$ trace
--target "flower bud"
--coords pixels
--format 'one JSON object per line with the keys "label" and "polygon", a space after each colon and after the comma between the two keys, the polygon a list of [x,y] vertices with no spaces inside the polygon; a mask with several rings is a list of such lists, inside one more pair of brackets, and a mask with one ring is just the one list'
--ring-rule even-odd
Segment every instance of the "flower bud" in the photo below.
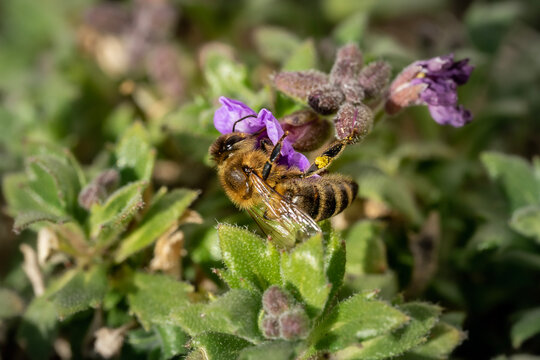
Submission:
{"label": "flower bud", "polygon": [[330,126],[329,122],[319,117],[314,111],[307,109],[295,112],[280,119],[280,123],[284,131],[288,131],[290,133],[287,137],[291,142],[295,150],[300,151],[312,151],[320,147],[326,140],[330,133]]}
{"label": "flower bud", "polygon": [[275,285],[268,288],[264,293],[262,297],[262,302],[264,310],[269,314],[274,315],[278,315],[289,309],[291,304],[291,300],[289,295],[283,290]]}
{"label": "flower bud", "polygon": [[268,315],[263,318],[261,325],[262,329],[261,328],[263,335],[267,338],[274,339],[279,337],[280,335],[279,321],[278,318],[273,316]]}
{"label": "flower bud", "polygon": [[360,85],[363,89],[366,97],[370,98],[374,98],[380,95],[388,83],[391,73],[391,68],[389,64],[383,61],[376,61],[371,63],[364,67],[360,73],[358,80]]}
{"label": "flower bud", "polygon": [[321,72],[314,70],[307,70],[309,71],[287,72],[278,72],[273,78],[274,85],[278,90],[291,97],[296,98],[302,101],[307,101],[309,95],[312,90],[317,87],[328,82],[328,76]]}
{"label": "flower bud", "polygon": [[339,110],[335,119],[334,120],[337,138],[341,140],[345,139],[350,143],[355,143],[361,140],[370,132],[373,122],[373,115],[371,109],[362,103],[358,104],[345,103]]}
{"label": "flower bud", "polygon": [[279,318],[280,337],[286,340],[290,340],[303,339],[307,337],[309,329],[309,319],[307,315],[303,309],[299,308],[295,308],[290,310],[283,313]]}
{"label": "flower bud", "polygon": [[78,196],[78,202],[81,207],[88,210],[95,204],[100,203],[101,199],[105,196],[103,188],[94,183],[90,183],[81,190]]}
{"label": "flower bud", "polygon": [[338,88],[334,86],[330,85],[324,85],[315,89],[309,93],[308,99],[308,103],[310,107],[318,113],[324,115],[335,113],[343,102],[345,100],[343,92]]}
{"label": "flower bud", "polygon": [[107,169],[99,174],[93,182],[97,185],[104,188],[105,192],[110,192],[114,190],[118,185],[120,178],[118,171],[114,169]]}
{"label": "flower bud", "polygon": [[333,84],[342,84],[347,80],[355,78],[363,65],[363,56],[356,44],[349,44],[340,48],[337,52],[335,61],[330,74],[330,82]]}
{"label": "flower bud", "polygon": [[345,97],[345,101],[350,103],[357,104],[361,103],[365,96],[364,90],[357,79],[348,79],[341,84],[341,89]]}

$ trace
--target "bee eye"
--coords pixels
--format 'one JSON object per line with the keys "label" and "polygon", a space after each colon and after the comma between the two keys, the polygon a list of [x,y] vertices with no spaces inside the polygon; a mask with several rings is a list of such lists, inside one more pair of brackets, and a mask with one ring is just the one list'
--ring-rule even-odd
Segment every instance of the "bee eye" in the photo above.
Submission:
{"label": "bee eye", "polygon": [[243,140],[243,138],[239,136],[232,136],[226,140],[223,147],[224,151],[231,151],[233,148],[234,144],[235,144],[238,142]]}

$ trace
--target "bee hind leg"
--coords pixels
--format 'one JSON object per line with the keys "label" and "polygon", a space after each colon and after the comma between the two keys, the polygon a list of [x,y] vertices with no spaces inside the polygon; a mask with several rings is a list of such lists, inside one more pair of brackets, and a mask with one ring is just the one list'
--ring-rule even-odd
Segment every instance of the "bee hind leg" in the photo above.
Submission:
{"label": "bee hind leg", "polygon": [[323,152],[320,156],[316,157],[314,161],[308,169],[304,173],[301,177],[308,177],[323,172],[344,150],[346,146],[350,143],[350,139],[345,139],[341,140],[337,140],[331,143]]}

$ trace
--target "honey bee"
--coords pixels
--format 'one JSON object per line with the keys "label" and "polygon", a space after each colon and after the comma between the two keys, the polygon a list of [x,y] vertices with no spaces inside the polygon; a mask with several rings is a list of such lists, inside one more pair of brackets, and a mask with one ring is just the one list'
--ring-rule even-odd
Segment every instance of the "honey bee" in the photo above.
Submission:
{"label": "honey bee", "polygon": [[[322,231],[316,222],[332,217],[349,206],[356,197],[358,186],[351,178],[337,174],[321,173],[328,166],[328,162],[341,153],[344,145],[338,142],[330,146],[305,173],[300,170],[275,163],[280,154],[281,144],[286,134],[271,148],[268,143],[259,144],[258,135],[232,131],[232,133],[221,135],[210,148],[210,154],[217,165],[218,175],[222,186],[233,203],[250,214],[259,226],[271,239],[277,245],[284,248],[291,248],[296,241],[301,242]],[[313,176],[319,172],[321,176]]]}

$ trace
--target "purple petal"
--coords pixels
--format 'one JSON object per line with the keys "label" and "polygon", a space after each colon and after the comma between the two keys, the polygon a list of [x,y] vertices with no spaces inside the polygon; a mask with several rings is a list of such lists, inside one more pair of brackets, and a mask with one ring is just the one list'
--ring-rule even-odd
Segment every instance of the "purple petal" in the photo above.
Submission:
{"label": "purple petal", "polygon": [[257,118],[266,128],[267,135],[274,145],[276,144],[284,133],[283,129],[277,120],[270,111],[266,109],[262,109],[258,114]]}
{"label": "purple petal", "polygon": [[432,117],[436,122],[442,125],[450,125],[454,127],[461,127],[468,123],[472,120],[472,115],[470,111],[465,109],[461,106],[428,106],[429,110]]}
{"label": "purple petal", "polygon": [[[219,100],[222,105],[219,109],[217,109],[214,115],[214,125],[221,134],[231,133],[235,122],[240,119],[248,115],[257,115],[254,111],[246,105],[240,101],[224,97],[220,97]],[[255,133],[264,127],[264,123],[258,118],[252,116],[241,121],[236,124],[235,131],[248,133],[252,134]]]}

